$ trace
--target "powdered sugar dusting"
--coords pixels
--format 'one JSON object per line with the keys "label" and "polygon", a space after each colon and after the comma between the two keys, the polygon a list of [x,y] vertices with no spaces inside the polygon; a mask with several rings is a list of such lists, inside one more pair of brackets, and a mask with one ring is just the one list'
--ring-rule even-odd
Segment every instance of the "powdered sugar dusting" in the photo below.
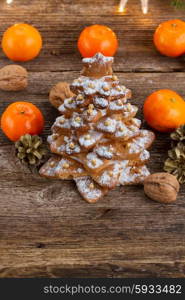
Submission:
{"label": "powdered sugar dusting", "polygon": [[99,186],[94,182],[90,176],[85,176],[87,177],[83,177],[75,179],[76,184],[79,192],[88,202],[92,202],[92,203],[97,201],[97,200],[103,196],[103,191],[100,186]]}
{"label": "powdered sugar dusting", "polygon": [[67,110],[63,102],[58,108],[58,109],[61,114],[65,114]]}
{"label": "powdered sugar dusting", "polygon": [[101,95],[105,97],[106,96],[123,98],[126,94],[126,88],[123,86],[114,87],[113,81],[106,80],[112,78],[112,76],[106,76],[96,79],[91,78],[83,76],[80,76],[77,80],[73,81],[72,85],[71,86],[72,90],[76,90],[79,92],[83,92],[86,96],[98,94]]}
{"label": "powdered sugar dusting", "polygon": [[86,157],[86,164],[88,168],[94,170],[92,169],[96,169],[102,166],[103,166],[104,162],[105,161],[99,158],[98,157],[96,154],[97,153],[90,152],[92,153],[88,153]]}
{"label": "powdered sugar dusting", "polygon": [[141,152],[139,158],[141,161],[145,161],[149,160],[150,156],[150,154],[147,150],[143,150],[143,152]]}
{"label": "powdered sugar dusting", "polygon": [[80,136],[78,140],[80,145],[83,147],[88,148],[93,147],[96,143],[97,142],[100,140],[103,135],[102,133],[92,130],[89,131],[84,134]]}
{"label": "powdered sugar dusting", "polygon": [[131,125],[127,127],[122,121],[117,121],[117,129],[114,135],[115,138],[119,138],[124,139],[126,140],[131,138],[135,136],[139,133],[139,128],[135,126]]}
{"label": "powdered sugar dusting", "polygon": [[67,179],[71,179],[74,177],[85,175],[86,173],[85,168],[84,170],[83,166],[76,162],[71,159],[58,156],[53,156],[55,157],[52,157],[44,164],[40,170],[40,174],[49,178],[56,178]]}
{"label": "powdered sugar dusting", "polygon": [[133,167],[129,166],[129,167],[124,168],[120,175],[119,179],[119,183],[122,185],[137,184],[141,184],[145,178],[149,175],[150,175],[150,173],[146,166]]}
{"label": "powdered sugar dusting", "polygon": [[130,144],[129,151],[130,154],[134,153],[138,153],[142,151],[144,149],[149,147],[152,142],[154,137],[152,132],[145,130],[140,130],[140,134],[139,136],[134,138]]}
{"label": "powdered sugar dusting", "polygon": [[114,155],[114,149],[112,145],[111,144],[109,145],[102,145],[100,144],[99,146],[98,144],[94,150],[94,153],[95,151],[97,155],[98,153],[98,157],[99,156],[106,159],[112,159]]}
{"label": "powdered sugar dusting", "polygon": [[97,125],[97,129],[101,130],[101,131],[110,133],[114,133],[116,130],[117,121],[109,117],[108,117],[104,119],[99,121]]}
{"label": "powdered sugar dusting", "polygon": [[108,101],[107,99],[100,97],[94,97],[93,100],[94,105],[98,108],[104,108],[108,107],[109,102]]}
{"label": "powdered sugar dusting", "polygon": [[126,100],[124,99],[119,99],[117,100],[111,101],[109,104],[109,110],[114,112],[115,111],[120,111],[124,110],[124,104]]}
{"label": "powdered sugar dusting", "polygon": [[103,187],[112,188],[118,184],[118,180],[121,170],[122,167],[120,162],[118,161],[114,161],[111,167],[109,167],[101,172],[100,175],[98,175],[93,177],[96,182],[101,186]]}
{"label": "powdered sugar dusting", "polygon": [[83,63],[88,64],[92,64],[98,62],[100,64],[106,64],[108,62],[112,62],[113,64],[114,58],[112,57],[105,56],[100,53],[96,53],[93,57],[83,58],[82,61]]}
{"label": "powdered sugar dusting", "polygon": [[55,122],[52,127],[52,130],[56,128],[66,129],[70,129],[71,128],[71,124],[69,119],[67,119],[63,116],[59,116],[61,117],[57,117]]}
{"label": "powdered sugar dusting", "polygon": [[125,118],[125,119],[130,117],[134,117],[136,114],[138,110],[138,108],[136,106],[132,105],[129,103],[125,105],[124,104],[123,111],[123,118]]}

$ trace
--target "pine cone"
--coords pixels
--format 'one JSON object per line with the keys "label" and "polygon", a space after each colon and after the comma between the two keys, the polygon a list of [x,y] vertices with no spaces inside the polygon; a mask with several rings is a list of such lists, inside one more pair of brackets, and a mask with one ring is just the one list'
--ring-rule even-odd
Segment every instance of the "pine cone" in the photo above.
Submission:
{"label": "pine cone", "polygon": [[34,165],[37,166],[41,164],[45,155],[47,154],[47,149],[43,144],[42,138],[36,135],[33,135],[27,134],[23,136],[21,136],[20,140],[15,143],[16,152],[16,156],[20,159],[22,163],[30,165]]}
{"label": "pine cone", "polygon": [[182,125],[182,126],[177,129],[177,130],[172,133],[171,134],[170,136],[172,140],[177,141],[185,141],[185,125]]}
{"label": "pine cone", "polygon": [[185,183],[185,144],[184,144],[181,142],[179,142],[176,147],[172,148],[174,149],[168,151],[168,154],[169,158],[165,161],[164,168],[165,171],[174,175],[181,184]]}

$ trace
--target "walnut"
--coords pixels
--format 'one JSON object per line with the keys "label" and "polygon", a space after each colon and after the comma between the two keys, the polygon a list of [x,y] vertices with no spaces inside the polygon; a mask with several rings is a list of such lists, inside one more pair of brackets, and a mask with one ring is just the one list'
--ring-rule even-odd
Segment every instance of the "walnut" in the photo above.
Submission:
{"label": "walnut", "polygon": [[150,175],[145,179],[144,184],[144,190],[146,195],[153,200],[163,203],[170,203],[176,201],[177,195],[179,191],[179,184],[175,176],[172,175],[167,173],[157,173]]}
{"label": "walnut", "polygon": [[58,108],[63,102],[66,98],[70,98],[74,96],[75,95],[71,92],[69,84],[66,82],[58,82],[51,90],[49,96],[49,100],[54,107]]}
{"label": "walnut", "polygon": [[0,69],[0,89],[6,91],[17,91],[22,90],[27,87],[28,81],[28,73],[26,69],[21,66],[17,65],[8,65]]}

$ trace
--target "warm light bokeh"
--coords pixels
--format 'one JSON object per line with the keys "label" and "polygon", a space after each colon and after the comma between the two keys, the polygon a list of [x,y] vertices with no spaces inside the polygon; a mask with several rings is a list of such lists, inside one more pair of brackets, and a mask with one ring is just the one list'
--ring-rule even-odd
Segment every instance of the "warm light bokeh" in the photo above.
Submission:
{"label": "warm light bokeh", "polygon": [[14,1],[12,0],[6,0],[7,5],[8,4],[10,4]]}

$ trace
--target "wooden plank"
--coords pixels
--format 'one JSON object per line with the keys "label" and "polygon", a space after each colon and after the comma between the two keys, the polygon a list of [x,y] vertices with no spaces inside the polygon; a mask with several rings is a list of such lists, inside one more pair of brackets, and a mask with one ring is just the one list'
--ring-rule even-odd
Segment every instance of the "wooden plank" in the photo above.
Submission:
{"label": "wooden plank", "polygon": [[[89,209],[95,205],[89,205],[83,202],[77,192],[74,183],[69,181],[51,180],[44,179],[38,176],[30,174],[29,172],[25,173],[15,164],[11,157],[9,146],[1,147],[1,180],[0,211],[2,215],[9,213],[14,216],[23,214],[22,209],[24,206],[24,214],[36,216],[38,212],[46,214],[54,211],[57,215],[61,213],[58,208],[64,206],[67,211],[62,211],[68,215],[68,210],[72,211],[75,205]],[[147,214],[147,208],[145,205],[150,207],[151,210],[155,208],[155,203],[151,202],[145,198],[142,187],[120,187],[111,192],[94,206],[97,207],[104,207],[105,205],[109,207],[124,207],[125,212],[131,211],[130,209],[134,210],[139,200],[141,207],[137,208],[136,214],[140,214],[140,209]],[[166,149],[161,147],[157,147],[158,152],[152,152],[152,159],[150,163],[150,168],[152,172],[161,171],[162,169],[162,161],[165,155],[165,153],[161,156],[162,149]],[[179,196],[177,204],[181,205],[184,198],[184,188],[183,185]],[[81,212],[72,212],[72,219],[77,213],[77,217]],[[179,212],[178,206],[175,205],[177,212]],[[180,212],[184,214],[183,208]],[[148,201],[147,202],[143,201],[143,198]],[[159,205],[161,207],[163,212],[163,206]],[[168,212],[168,206],[165,206]],[[35,206],[38,209],[35,211]]]}
{"label": "wooden plank", "polygon": [[[27,89],[23,91],[19,92],[6,92],[0,91],[0,99],[3,99],[0,103],[0,113],[2,113],[7,106],[9,104],[15,101],[29,101],[37,105],[41,109],[44,114],[46,121],[44,133],[45,138],[50,132],[50,128],[58,114],[57,110],[53,108],[50,104],[48,100],[48,95],[50,90],[53,85],[60,81],[66,81],[70,83],[74,79],[79,76],[79,72],[29,72],[29,85]],[[119,78],[121,83],[122,83],[132,90],[133,96],[131,102],[139,107],[139,118],[142,118],[142,109],[143,103],[145,99],[149,94],[158,89],[168,88],[173,89],[184,97],[185,97],[184,84],[184,74],[180,72],[166,73],[122,73],[116,72]],[[0,131],[0,138],[1,144],[6,144],[9,142]]]}
{"label": "wooden plank", "polygon": [[[46,277],[53,278],[51,277],[68,278],[88,278],[111,277],[126,278],[133,277],[131,278],[162,277],[180,278],[184,277],[184,262],[176,260],[168,261],[163,257],[163,261],[154,259],[153,261],[143,261],[139,262],[134,260],[128,261],[129,260],[124,261],[121,254],[124,249],[121,248],[117,249],[117,254],[120,258],[119,264],[116,263],[114,259],[108,262],[106,261],[107,253],[106,248],[97,249],[96,254],[91,247],[85,251],[76,248],[74,251],[65,251],[61,250],[55,251],[42,249],[33,251],[28,250],[24,252],[24,256],[22,260],[22,250],[21,252],[13,248],[7,255],[7,250],[4,251],[4,257],[6,261],[11,263],[1,269],[1,273],[2,277],[18,277],[22,278],[29,277]],[[84,258],[86,256],[93,256],[94,260],[91,264],[86,262]],[[70,261],[71,263],[67,267],[65,261],[61,264],[61,257],[65,257],[66,261]],[[144,252],[145,250],[136,248],[136,251]],[[158,249],[158,245],[154,244],[155,250]],[[69,254],[68,253],[73,253],[73,260]],[[14,258],[13,263],[10,261],[10,257]],[[79,262],[83,260],[83,265]],[[175,250],[173,245],[172,247],[173,251]],[[13,257],[9,255],[10,253],[14,256]],[[103,254],[99,257],[99,253]],[[130,249],[135,247],[133,245]]]}
{"label": "wooden plank", "polygon": [[[115,70],[121,72],[153,72],[162,72],[185,71],[184,56],[174,59],[161,56],[154,48],[152,41],[153,33],[158,24],[170,18],[184,18],[184,11],[173,9],[170,5],[170,1],[164,1],[156,0],[154,4],[151,0],[149,13],[145,17],[141,12],[139,1],[130,1],[126,15],[118,13],[118,0],[102,1],[86,1],[82,0],[78,1],[74,4],[74,1],[50,1],[22,1],[11,6],[3,5],[0,20],[1,24],[0,35],[2,35],[5,29],[14,23],[21,22],[27,22],[33,24],[41,31],[44,41],[44,48],[38,59],[23,64],[31,71],[54,71],[79,70],[81,66],[80,57],[77,50],[77,39],[82,29],[86,26],[93,24],[105,24],[111,27],[117,33],[119,40],[119,50],[116,57],[116,61]],[[5,58],[4,54],[0,51],[0,67],[10,62]]]}
{"label": "wooden plank", "polygon": [[[115,244],[117,251],[115,256],[114,249],[110,249],[107,245],[95,249],[90,246],[86,249],[77,248],[73,249],[49,249],[42,248],[42,244],[38,245],[38,249],[33,250],[24,248],[24,256],[22,256],[23,250],[13,248],[9,251],[5,248],[2,252],[4,258],[8,265],[4,264],[1,269],[1,273],[2,277],[38,277],[38,273],[40,277],[86,277],[84,278],[93,277],[147,277],[184,277],[184,261],[176,258],[182,254],[177,247],[171,244],[163,255],[165,249],[160,247],[160,243],[152,243],[153,245],[151,248],[151,243],[146,243],[142,246],[136,246],[127,242],[124,248]],[[140,253],[141,257],[148,252],[153,255],[152,259],[136,259],[133,257],[138,257],[138,253]],[[171,251],[176,253],[176,257],[169,259]],[[156,258],[156,248],[158,253],[161,254],[161,258]],[[125,247],[129,252],[125,253]],[[91,262],[89,262],[89,257],[91,258]]]}
{"label": "wooden plank", "polygon": [[[22,172],[12,159],[11,152],[11,144],[1,133],[0,162],[1,173],[0,178],[1,182],[0,191],[0,232],[1,242],[0,246],[1,260],[0,277],[6,277],[53,276],[51,277],[64,276],[71,277],[75,276],[90,277],[107,276],[122,277],[137,276],[141,277],[148,276],[161,276],[168,277],[172,276],[177,277],[184,276],[184,261],[185,257],[184,244],[184,224],[185,212],[183,204],[185,191],[183,187],[176,203],[167,206],[153,202],[144,196],[142,187],[120,187],[111,192],[95,205],[90,205],[83,201],[76,190],[74,183],[57,180],[47,180],[31,174]],[[61,80],[70,81],[78,76],[78,72],[44,72],[38,73],[32,72],[30,76],[30,84],[27,91],[16,93],[7,93],[1,92],[1,98],[9,99],[8,103],[3,103],[1,110],[7,104],[15,99],[31,101],[39,106],[45,113],[47,126],[44,137],[49,133],[49,128],[58,113],[51,106],[47,99],[48,92],[52,85]],[[133,90],[133,98],[132,102],[142,107],[143,99],[151,92],[159,88],[173,88],[184,96],[184,89],[183,82],[184,74],[180,73],[167,74],[161,73],[150,74],[146,73],[118,73],[120,80],[127,86]],[[151,151],[152,157],[150,167],[153,172],[162,171],[162,162],[165,158],[169,143],[168,135],[157,134],[157,139]]]}
{"label": "wooden plank", "polygon": [[[121,277],[185,277],[185,228],[184,224],[185,214],[184,199],[185,187],[182,186],[177,202],[169,205],[163,205],[149,200],[144,194],[142,187],[120,187],[111,192],[95,205],[90,205],[83,201],[77,191],[73,182],[69,181],[51,180],[44,179],[27,171],[23,172],[12,157],[12,145],[0,131],[0,277]],[[97,23],[103,23],[109,26],[117,33],[120,43],[119,50],[115,58],[114,68],[122,83],[133,90],[133,98],[131,102],[139,106],[140,111],[138,115],[142,119],[142,108],[144,99],[154,90],[162,88],[172,88],[185,97],[184,86],[184,57],[173,59],[161,56],[154,48],[152,41],[152,36],[156,27],[160,22],[173,18],[184,18],[184,12],[170,7],[170,1],[150,1],[150,12],[145,17],[141,12],[138,0],[129,1],[127,15],[122,15],[117,11],[119,0],[104,1],[100,0],[91,1],[53,0],[28,1],[22,0],[10,6],[1,3],[1,20],[0,36],[9,25],[18,22],[28,22],[38,27],[44,37],[44,49],[36,60],[22,64],[29,70],[29,85],[27,89],[18,93],[0,92],[0,115],[8,104],[14,101],[29,101],[35,103],[43,111],[46,121],[46,126],[43,134],[44,140],[50,132],[50,128],[58,114],[48,101],[48,93],[51,87],[56,83],[63,80],[70,82],[77,77],[81,68],[81,59],[76,47],[76,42],[80,32],[85,26]],[[151,160],[149,165],[152,172],[161,171],[170,145],[169,134],[157,134],[157,138],[151,150]],[[0,67],[11,62],[0,51]]]}

